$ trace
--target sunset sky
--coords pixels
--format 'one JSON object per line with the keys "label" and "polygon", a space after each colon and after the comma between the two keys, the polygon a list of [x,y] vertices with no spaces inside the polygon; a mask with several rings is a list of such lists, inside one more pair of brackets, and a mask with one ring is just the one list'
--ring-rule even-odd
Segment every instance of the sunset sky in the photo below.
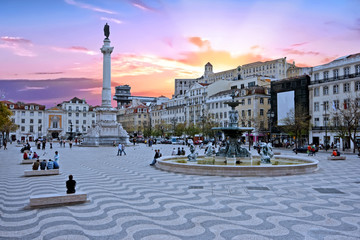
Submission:
{"label": "sunset sky", "polygon": [[85,98],[90,104],[96,105],[101,103],[102,73],[102,55],[100,51],[104,39],[103,28],[106,22],[110,25],[110,40],[114,50],[112,54],[112,87],[129,83],[133,95],[154,96],[164,95],[170,97],[174,93],[174,78],[192,78],[201,77],[206,62],[211,62],[215,72],[229,69],[252,62],[287,57],[289,62],[295,61],[297,66],[313,66],[323,64],[342,56],[360,52],[360,0],[308,0],[266,0],[260,1],[228,0],[52,0],[0,0],[0,99],[41,103],[49,107],[73,97]]}

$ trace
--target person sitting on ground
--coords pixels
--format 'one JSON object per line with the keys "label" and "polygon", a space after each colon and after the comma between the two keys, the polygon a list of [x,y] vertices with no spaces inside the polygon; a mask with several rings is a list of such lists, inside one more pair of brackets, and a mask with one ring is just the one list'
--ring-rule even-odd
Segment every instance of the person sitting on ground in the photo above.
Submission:
{"label": "person sitting on ground", "polygon": [[76,184],[76,182],[77,181],[73,180],[73,176],[71,175],[69,175],[69,179],[70,180],[66,181],[67,194],[71,194],[76,192],[75,188]]}
{"label": "person sitting on ground", "polygon": [[32,157],[34,159],[39,159],[39,157],[35,151]]}
{"label": "person sitting on ground", "polygon": [[46,168],[47,163],[45,159],[41,162],[40,163],[40,168],[41,170],[45,170]]}
{"label": "person sitting on ground", "polygon": [[29,152],[28,157],[28,159],[33,159],[32,154],[33,153]]}
{"label": "person sitting on ground", "polygon": [[23,158],[24,160],[28,159],[28,155],[26,151],[24,151]]}
{"label": "person sitting on ground", "polygon": [[33,163],[32,170],[38,170],[39,168],[40,162],[38,159],[37,161]]}
{"label": "person sitting on ground", "polygon": [[47,169],[50,170],[54,169],[54,163],[50,158],[47,164]]}

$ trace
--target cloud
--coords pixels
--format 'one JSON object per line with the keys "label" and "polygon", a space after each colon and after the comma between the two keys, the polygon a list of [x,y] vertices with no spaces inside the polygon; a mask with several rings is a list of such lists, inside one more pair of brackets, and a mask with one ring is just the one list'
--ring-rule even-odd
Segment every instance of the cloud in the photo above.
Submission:
{"label": "cloud", "polygon": [[320,55],[320,52],[312,51],[305,51],[288,48],[284,48],[286,49],[283,49],[283,51],[285,54],[296,55],[304,56],[305,55],[313,55],[315,56]]}
{"label": "cloud", "polygon": [[290,47],[297,47],[302,46],[306,44],[308,44],[308,42],[302,42],[300,43],[296,43],[291,45]]}
{"label": "cloud", "polygon": [[105,21],[112,22],[119,24],[120,24],[124,23],[120,20],[114,18],[100,17],[100,19]]}
{"label": "cloud", "polygon": [[151,7],[146,4],[141,0],[129,0],[131,4],[135,7],[145,11],[154,11],[155,9]]}
{"label": "cloud", "polygon": [[41,75],[48,75],[51,74],[49,75],[56,74],[61,74],[65,72],[36,72],[32,74]]}
{"label": "cloud", "polygon": [[95,55],[100,54],[96,52],[88,49],[84,47],[80,46],[72,46],[67,48],[57,47],[52,47],[53,50],[60,52],[67,52],[80,53],[84,53],[90,55]]}
{"label": "cloud", "polygon": [[41,90],[49,88],[47,87],[38,87],[32,86],[34,87],[25,86],[27,87],[18,90],[16,91],[20,92],[34,90]]}
{"label": "cloud", "polygon": [[15,55],[29,57],[33,57],[38,56],[30,49],[33,47],[33,43],[30,40],[19,37],[16,37],[4,36],[0,38],[1,42],[0,43],[0,48],[7,49],[8,49],[14,53]]}
{"label": "cloud", "polygon": [[188,41],[193,44],[199,47],[200,48],[205,47],[209,48],[210,46],[210,42],[207,40],[203,40],[202,38],[198,37],[192,37],[188,38]]}
{"label": "cloud", "polygon": [[110,14],[117,14],[116,12],[109,10],[97,7],[92,5],[79,2],[77,2],[73,0],[63,0],[68,4],[73,5],[84,9],[88,9],[93,11],[98,12]]}

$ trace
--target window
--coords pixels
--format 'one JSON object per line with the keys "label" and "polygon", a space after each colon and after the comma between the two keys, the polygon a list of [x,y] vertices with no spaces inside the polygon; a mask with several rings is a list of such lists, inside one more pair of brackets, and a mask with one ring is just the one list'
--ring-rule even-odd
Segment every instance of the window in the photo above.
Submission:
{"label": "window", "polygon": [[21,131],[24,132],[25,132],[25,126],[21,126]]}
{"label": "window", "polygon": [[76,120],[76,124],[79,124],[79,120]]}
{"label": "window", "polygon": [[38,123],[41,124],[42,122],[42,120],[40,119],[38,119]]}
{"label": "window", "polygon": [[220,117],[222,120],[223,116],[222,112],[220,112],[220,113]]}
{"label": "window", "polygon": [[79,113],[76,113],[76,117],[79,117]]}
{"label": "window", "polygon": [[249,109],[248,112],[248,116],[251,116],[251,109]]}
{"label": "window", "polygon": [[339,100],[334,100],[333,103],[333,110],[335,110],[339,109]]}
{"label": "window", "polygon": [[95,124],[95,120],[92,120],[92,124]]}
{"label": "window", "polygon": [[86,107],[83,107],[83,111],[87,111]]}
{"label": "window", "polygon": [[324,119],[324,126],[328,126],[329,124],[329,117],[325,116]]}
{"label": "window", "polygon": [[38,110],[39,110],[39,106],[36,106],[35,109]]}
{"label": "window", "polygon": [[328,111],[329,109],[329,102],[328,101],[324,101],[323,104],[323,109],[324,111]]}
{"label": "window", "polygon": [[86,113],[83,113],[83,117],[86,117]]}
{"label": "window", "polygon": [[338,69],[334,69],[333,72],[334,77],[333,75],[334,79],[338,79],[339,75],[339,70]]}
{"label": "window", "polygon": [[86,120],[83,120],[83,124],[86,124]]}
{"label": "window", "polygon": [[68,110],[71,111],[72,109],[71,105],[70,107],[69,105]]}
{"label": "window", "polygon": [[42,112],[38,112],[38,116],[42,116]]}
{"label": "window", "polygon": [[248,101],[248,105],[252,104],[251,103],[251,99],[249,97]]}
{"label": "window", "polygon": [[92,117],[95,117],[95,113],[92,113]]}
{"label": "window", "polygon": [[319,118],[314,118],[314,123],[315,127],[319,127],[320,123],[320,122]]}
{"label": "window", "polygon": [[30,116],[34,116],[34,112],[32,110],[30,113]]}
{"label": "window", "polygon": [[355,68],[355,73],[357,76],[360,75],[360,65],[356,65]]}
{"label": "window", "polygon": [[72,115],[72,113],[69,112],[68,115],[70,118]]}
{"label": "window", "polygon": [[224,112],[224,118],[227,118],[227,112]]}
{"label": "window", "polygon": [[30,124],[33,124],[34,123],[34,119],[30,119]]}
{"label": "window", "polygon": [[334,85],[333,88],[333,94],[338,94],[339,92],[339,86],[338,85]]}
{"label": "window", "polygon": [[350,67],[345,67],[344,70],[344,77],[348,77],[350,73]]}
{"label": "window", "polygon": [[242,110],[242,117],[245,117],[245,110]]}
{"label": "window", "polygon": [[21,114],[21,116],[25,116],[25,111],[22,111]]}
{"label": "window", "polygon": [[264,109],[260,109],[260,116],[264,116]]}
{"label": "window", "polygon": [[58,122],[52,122],[52,127],[54,128],[58,128]]}
{"label": "window", "polygon": [[34,132],[34,130],[33,125],[30,125],[30,132]]}
{"label": "window", "polygon": [[218,107],[218,103],[216,103],[216,110]]}
{"label": "window", "polygon": [[328,80],[329,76],[329,72],[328,71],[324,71],[326,72],[323,72],[323,78],[324,80]]}
{"label": "window", "polygon": [[25,123],[25,119],[21,119],[21,123]]}
{"label": "window", "polygon": [[314,112],[320,111],[319,110],[319,102],[314,102]]}
{"label": "window", "polygon": [[68,120],[68,124],[72,124],[72,121],[70,120]]}
{"label": "window", "polygon": [[323,95],[328,95],[329,93],[329,87],[328,86],[324,86],[323,89]]}
{"label": "window", "polygon": [[271,99],[269,97],[268,101],[268,105],[271,105]]}
{"label": "window", "polygon": [[356,81],[358,82],[355,82],[355,91],[360,91],[360,81]]}
{"label": "window", "polygon": [[347,109],[349,107],[350,103],[350,99],[344,99],[344,109]]}
{"label": "window", "polygon": [[264,99],[262,98],[260,98],[260,104],[264,104]]}
{"label": "window", "polygon": [[317,81],[319,80],[319,73],[315,73],[314,76],[314,80]]}
{"label": "window", "polygon": [[76,106],[76,111],[79,111],[79,106]]}
{"label": "window", "polygon": [[28,110],[28,106],[25,106],[25,110]]}
{"label": "window", "polygon": [[251,121],[248,121],[248,127],[251,127]]}
{"label": "window", "polygon": [[350,90],[350,83],[344,83],[344,93],[347,92],[351,91]]}
{"label": "window", "polygon": [[319,88],[314,88],[314,96],[319,96]]}

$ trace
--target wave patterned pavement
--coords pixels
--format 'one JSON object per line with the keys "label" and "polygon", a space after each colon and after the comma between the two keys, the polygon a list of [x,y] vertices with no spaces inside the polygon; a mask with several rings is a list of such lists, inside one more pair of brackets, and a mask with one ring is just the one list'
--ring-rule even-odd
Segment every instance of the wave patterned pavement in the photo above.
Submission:
{"label": "wave patterned pavement", "polygon": [[[23,177],[24,170],[29,170],[32,166],[20,164],[21,156],[20,149],[13,144],[6,150],[0,150],[0,239],[95,239],[177,240],[182,239],[204,240],[213,239],[297,240],[304,239],[348,240],[360,239],[360,158],[348,155],[346,161],[328,161],[325,154],[319,154],[314,157],[320,161],[320,169],[313,174],[279,177],[228,177],[185,175],[162,171],[148,165],[154,156],[153,148],[159,148],[164,155],[170,155],[173,146],[157,145],[151,148],[144,145],[130,146],[126,148],[127,156],[116,156],[116,148],[111,147],[87,148],[83,147],[63,148],[54,143],[54,148],[39,152],[47,158],[52,158],[55,150],[60,151],[60,175],[32,177]],[[65,182],[71,173],[77,182],[77,191],[87,192],[89,201],[84,204],[32,209],[28,207],[30,195],[65,192]]]}

